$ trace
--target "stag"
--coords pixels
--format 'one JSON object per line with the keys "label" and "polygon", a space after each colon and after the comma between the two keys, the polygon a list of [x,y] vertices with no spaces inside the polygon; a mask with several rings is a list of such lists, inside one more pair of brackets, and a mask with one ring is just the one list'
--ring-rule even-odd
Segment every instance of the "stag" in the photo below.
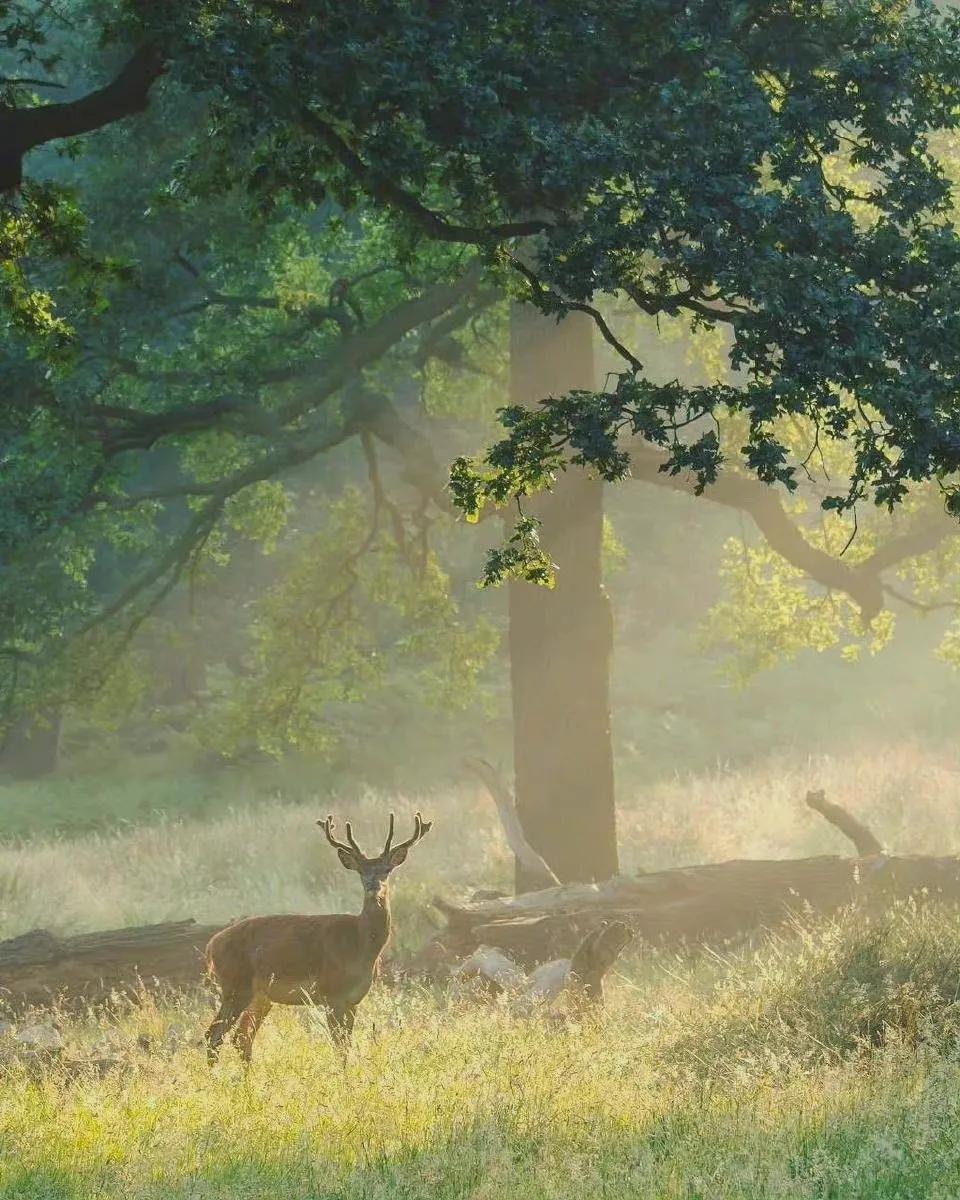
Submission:
{"label": "stag", "polygon": [[325,1010],[332,1040],[345,1051],[352,1033],[356,1008],[370,989],[391,930],[388,883],[391,873],[405,861],[409,849],[426,835],[432,825],[416,813],[413,836],[393,846],[394,816],[391,812],[386,842],[381,854],[368,858],[356,843],[349,822],[345,824],[347,843],[335,840],[332,817],[317,822],[345,868],[359,873],[365,893],[360,914],[277,915],[246,918],[215,934],[205,949],[208,969],[221,991],[221,1005],[206,1034],[209,1061],[214,1062],[226,1035],[236,1026],[232,1039],[245,1060],[249,1063],[256,1034],[273,1004],[316,1004]]}

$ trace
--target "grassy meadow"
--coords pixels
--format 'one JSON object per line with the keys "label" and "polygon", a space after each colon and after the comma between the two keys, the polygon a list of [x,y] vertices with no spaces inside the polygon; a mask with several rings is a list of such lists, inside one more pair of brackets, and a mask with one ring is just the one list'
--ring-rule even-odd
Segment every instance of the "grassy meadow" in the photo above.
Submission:
{"label": "grassy meadow", "polygon": [[[329,812],[353,821],[361,844],[383,842],[387,810],[394,809],[401,825],[419,808],[436,826],[394,880],[399,936],[409,940],[422,936],[431,919],[426,907],[435,893],[456,901],[480,887],[511,886],[511,859],[490,800],[480,787],[414,796],[391,796],[372,791],[319,796],[311,791],[308,772],[250,769],[205,776],[190,772],[142,773],[122,773],[0,787],[0,829],[16,828],[17,836],[0,843],[0,939],[42,926],[61,934],[191,916],[205,923],[261,912],[323,911],[360,905],[355,877],[342,870],[314,823]],[[668,778],[637,791],[621,788],[620,833],[622,868],[628,872],[743,857],[769,857],[850,852],[849,843],[804,805],[805,791],[818,787],[866,821],[891,851],[960,854],[960,756],[911,742],[864,748],[841,757],[777,757],[744,769]],[[137,819],[115,818],[125,805]]]}
{"label": "grassy meadow", "polygon": [[[0,1196],[35,1200],[377,1197],[955,1197],[960,1188],[960,925],[953,914],[907,905],[873,927],[854,915],[773,936],[760,945],[685,958],[638,946],[618,964],[603,1014],[587,1017],[561,1008],[526,1017],[457,988],[377,987],[360,1009],[356,1042],[344,1066],[328,1042],[319,1013],[274,1009],[259,1038],[249,1073],[230,1052],[212,1072],[197,1044],[212,1007],[203,996],[156,999],[114,1014],[45,1015],[59,1025],[65,1047],[56,1059],[18,1057],[0,1032]],[[209,921],[252,912],[357,907],[360,892],[312,827],[331,801],[281,795],[174,818],[158,813],[138,826],[109,825],[90,812],[90,833],[69,836],[37,815],[33,835],[0,848],[0,936],[43,925],[62,933],[188,914]],[[847,852],[839,836],[802,807],[805,789],[815,785],[859,813],[892,848],[943,853],[956,849],[960,775],[949,755],[906,744],[823,761],[779,760],[744,771],[668,781],[623,803],[622,838],[627,869],[742,856]],[[430,931],[429,896],[458,896],[508,879],[510,863],[486,797],[468,792],[420,797],[345,796],[335,810],[358,821],[358,836],[375,837],[388,804],[404,819],[421,806],[438,824],[395,881],[399,942],[413,946]],[[187,777],[178,812],[189,812]]]}

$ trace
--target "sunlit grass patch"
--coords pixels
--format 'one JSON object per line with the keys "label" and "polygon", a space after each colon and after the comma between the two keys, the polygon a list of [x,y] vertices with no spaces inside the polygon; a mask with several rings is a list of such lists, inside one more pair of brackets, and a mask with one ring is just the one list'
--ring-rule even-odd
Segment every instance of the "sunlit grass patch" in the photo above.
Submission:
{"label": "sunlit grass patch", "polygon": [[[316,832],[315,821],[329,812],[331,798],[302,793],[276,799],[264,778],[237,788],[238,807],[202,819],[161,817],[71,839],[46,834],[26,843],[0,843],[0,938],[40,927],[68,933],[188,917],[211,923],[257,913],[359,908],[359,891]],[[950,853],[944,838],[960,805],[960,775],[944,755],[902,743],[839,758],[776,760],[748,769],[666,780],[636,796],[622,795],[618,819],[623,871],[746,857],[780,857],[851,852],[850,844],[803,803],[806,791],[815,785],[865,821],[893,852]],[[391,796],[361,790],[333,804],[339,818],[352,818],[364,838],[382,840],[387,811],[394,808],[401,824],[419,807],[436,824],[420,853],[396,877],[397,938],[409,944],[426,935],[432,920],[428,902],[437,892],[452,901],[468,897],[475,888],[511,887],[512,861],[490,799],[479,790],[420,796]],[[40,824],[48,801],[58,810],[89,799],[89,779],[76,796],[68,779],[27,794]],[[198,778],[163,782],[167,791],[203,785]],[[0,788],[0,833],[6,828],[2,819],[5,789]]]}
{"label": "sunlit grass patch", "polygon": [[[270,801],[260,806],[226,813],[207,821],[163,821],[110,833],[85,835],[69,841],[57,838],[0,847],[0,938],[42,927],[62,934],[190,917],[210,923],[266,912],[359,911],[362,896],[355,874],[344,870],[315,825],[328,812],[316,802],[294,804]],[[472,888],[508,878],[508,850],[495,834],[493,810],[457,797],[419,799],[363,794],[342,805],[337,815],[353,819],[360,844],[382,845],[388,807],[396,810],[399,829],[410,823],[417,806],[437,819],[443,836],[428,839],[417,856],[398,873],[393,888],[397,944],[424,937],[431,924],[430,897],[438,892],[454,898],[467,896]]]}
{"label": "sunlit grass patch", "polygon": [[[275,1008],[258,1037],[249,1073],[230,1051],[212,1072],[198,1043],[213,1011],[212,998],[148,1000],[119,1014],[46,1015],[61,1027],[63,1052],[21,1056],[0,1047],[0,1197],[35,1200],[375,1197],[551,1198],[618,1197],[952,1198],[960,1194],[960,921],[953,912],[906,904],[878,923],[848,914],[738,949],[687,956],[637,946],[615,967],[605,1012],[595,1019],[547,1013],[529,1018],[444,988],[377,986],[360,1008],[356,1042],[345,1068],[329,1043],[321,1014]],[[189,915],[213,921],[252,912],[357,910],[360,890],[315,832],[319,801],[239,807],[206,820],[163,820],[119,831],[0,847],[0,935],[45,925],[60,933]],[[747,855],[849,852],[837,833],[803,808],[803,792],[815,783],[864,819],[895,849],[939,851],[960,786],[946,765],[903,746],[882,754],[677,780],[622,806],[624,865],[656,866]],[[337,811],[356,820],[360,840],[381,833],[388,807],[405,822],[420,805],[437,820],[435,831],[396,879],[396,947],[405,950],[429,935],[431,895],[462,898],[474,887],[509,884],[510,860],[490,804],[481,795],[394,799],[364,793]]]}
{"label": "sunlit grass patch", "polygon": [[[736,959],[685,960],[641,950],[613,981],[607,1012],[583,1019],[547,1012],[531,1018],[447,989],[377,988],[361,1008],[356,1041],[345,1066],[326,1037],[320,1013],[275,1008],[261,1033],[249,1072],[231,1052],[211,1072],[198,1043],[210,1006],[195,999],[132,1008],[117,1019],[62,1018],[66,1056],[40,1071],[11,1063],[0,1080],[0,1195],[14,1197],[304,1197],[571,1197],[588,1196],[815,1197],[954,1196],[960,1188],[960,1067],[948,1021],[936,1037],[935,1021],[950,1017],[949,982],[960,937],[952,915],[904,909],[883,926],[867,927],[851,916]],[[860,954],[873,963],[869,995],[886,995],[913,963],[917,995],[925,994],[931,1037],[906,1039],[893,1021],[890,1035],[828,1044],[824,1035],[865,982]],[[104,1074],[70,1071],[109,1032],[118,1062]]]}

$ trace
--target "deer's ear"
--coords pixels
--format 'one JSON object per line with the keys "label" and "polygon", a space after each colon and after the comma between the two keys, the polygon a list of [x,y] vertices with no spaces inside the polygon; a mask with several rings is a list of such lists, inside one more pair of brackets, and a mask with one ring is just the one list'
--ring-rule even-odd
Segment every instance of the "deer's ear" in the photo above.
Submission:
{"label": "deer's ear", "polygon": [[337,853],[342,865],[347,869],[357,871],[359,870],[359,865],[357,859],[349,850],[342,848],[338,848]]}
{"label": "deer's ear", "polygon": [[402,845],[395,848],[390,854],[388,858],[388,862],[390,869],[394,869],[403,863],[407,859],[408,850],[407,846]]}

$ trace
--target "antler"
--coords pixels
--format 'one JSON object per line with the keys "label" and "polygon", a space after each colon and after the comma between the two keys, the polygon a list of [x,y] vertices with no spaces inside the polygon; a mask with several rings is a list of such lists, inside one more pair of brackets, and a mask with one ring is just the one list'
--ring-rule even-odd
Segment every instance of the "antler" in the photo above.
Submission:
{"label": "antler", "polygon": [[359,846],[353,838],[351,822],[347,821],[345,824],[345,829],[348,841],[352,849],[361,857],[365,857]]}
{"label": "antler", "polygon": [[395,818],[393,811],[389,815],[389,824],[388,833],[382,854],[382,857],[387,855],[391,849],[391,845],[394,832]]}
{"label": "antler", "polygon": [[[394,852],[401,849],[407,849],[422,838],[429,831],[432,826],[432,822],[424,822],[420,813],[416,812],[414,820],[415,827],[413,835],[410,838],[392,848]],[[391,830],[388,839],[388,844],[392,837],[393,829],[393,814],[391,814]]]}
{"label": "antler", "polygon": [[337,850],[351,851],[363,857],[362,853],[352,834],[351,822],[347,821],[345,826],[346,834],[349,845],[338,841],[333,837],[332,830],[334,818],[331,814],[326,820],[316,822],[324,831],[329,843]]}

